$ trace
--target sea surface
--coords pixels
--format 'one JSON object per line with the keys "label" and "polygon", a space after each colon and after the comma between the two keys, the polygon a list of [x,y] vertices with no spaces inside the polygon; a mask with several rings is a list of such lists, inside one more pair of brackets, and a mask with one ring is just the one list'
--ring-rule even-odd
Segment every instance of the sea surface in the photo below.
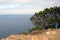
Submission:
{"label": "sea surface", "polygon": [[24,14],[26,15],[18,14],[20,15],[0,15],[0,38],[9,36],[11,34],[17,34],[23,32],[28,32],[28,29],[30,29],[34,27],[34,26],[30,20],[30,17],[33,15],[28,15]]}

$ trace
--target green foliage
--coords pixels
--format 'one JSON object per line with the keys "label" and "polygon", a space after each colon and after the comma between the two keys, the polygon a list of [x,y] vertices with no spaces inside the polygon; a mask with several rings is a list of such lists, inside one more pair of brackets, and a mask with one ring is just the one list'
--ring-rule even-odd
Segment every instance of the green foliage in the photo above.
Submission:
{"label": "green foliage", "polygon": [[[38,27],[43,29],[46,25],[47,22],[48,26],[51,24],[53,25],[54,22],[54,26],[56,22],[60,23],[59,19],[60,20],[59,18],[60,14],[60,5],[59,7],[55,6],[56,7],[45,8],[44,10],[34,14],[31,18],[31,21]],[[34,30],[35,30],[35,28],[31,29]],[[60,25],[60,24],[59,23],[59,25]]]}
{"label": "green foliage", "polygon": [[57,19],[54,17],[50,17],[49,19],[48,17],[46,21],[51,24],[52,23],[56,21]]}
{"label": "green foliage", "polygon": [[41,30],[40,29],[39,27],[35,27],[31,29],[29,29],[29,33],[30,32],[37,30]]}
{"label": "green foliage", "polygon": [[22,32],[18,34],[22,34],[26,35],[28,33]]}

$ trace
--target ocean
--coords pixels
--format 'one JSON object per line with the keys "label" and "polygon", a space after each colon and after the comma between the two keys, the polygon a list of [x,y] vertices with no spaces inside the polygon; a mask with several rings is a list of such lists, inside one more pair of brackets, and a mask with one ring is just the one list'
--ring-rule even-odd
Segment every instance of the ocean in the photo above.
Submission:
{"label": "ocean", "polygon": [[34,27],[33,23],[30,21],[30,17],[33,15],[28,15],[24,14],[26,15],[21,14],[17,15],[19,14],[16,15],[16,14],[11,15],[13,14],[9,15],[0,15],[0,38],[6,37],[10,35],[11,34],[17,34],[23,32],[28,32],[28,30]]}

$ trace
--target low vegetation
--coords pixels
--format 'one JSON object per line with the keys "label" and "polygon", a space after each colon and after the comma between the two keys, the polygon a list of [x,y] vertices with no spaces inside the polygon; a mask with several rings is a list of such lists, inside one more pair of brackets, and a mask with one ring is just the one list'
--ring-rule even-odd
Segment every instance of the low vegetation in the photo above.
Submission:
{"label": "low vegetation", "polygon": [[56,7],[52,7],[44,9],[44,10],[34,14],[30,19],[35,26],[36,24],[36,28],[32,28],[32,30],[33,30],[37,29],[37,26],[39,30],[40,27],[40,29],[44,29],[53,28],[60,28],[60,5],[59,7],[55,6]]}
{"label": "low vegetation", "polygon": [[18,34],[22,34],[26,35],[28,33],[22,32]]}
{"label": "low vegetation", "polygon": [[[35,25],[37,26],[31,29],[29,29],[29,33],[36,30],[42,30],[50,28],[53,29],[60,28],[60,5],[59,7],[55,6],[55,7],[46,8],[42,11],[38,11],[40,12],[34,14],[30,19],[34,25]],[[28,34],[26,33],[22,32],[24,33],[18,33],[21,34]]]}
{"label": "low vegetation", "polygon": [[33,27],[35,28],[29,29],[29,33],[36,30],[40,30],[41,29],[37,27]]}

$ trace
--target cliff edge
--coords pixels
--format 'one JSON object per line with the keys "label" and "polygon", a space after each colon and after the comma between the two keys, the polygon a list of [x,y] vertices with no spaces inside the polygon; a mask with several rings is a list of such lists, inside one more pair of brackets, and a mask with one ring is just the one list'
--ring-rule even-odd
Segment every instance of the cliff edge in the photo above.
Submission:
{"label": "cliff edge", "polygon": [[29,34],[25,35],[23,34],[19,34],[15,35],[13,34],[6,38],[2,38],[1,40],[60,40],[60,29],[47,29],[49,30],[45,30],[45,31],[41,33],[40,30],[38,30],[34,31]]}

